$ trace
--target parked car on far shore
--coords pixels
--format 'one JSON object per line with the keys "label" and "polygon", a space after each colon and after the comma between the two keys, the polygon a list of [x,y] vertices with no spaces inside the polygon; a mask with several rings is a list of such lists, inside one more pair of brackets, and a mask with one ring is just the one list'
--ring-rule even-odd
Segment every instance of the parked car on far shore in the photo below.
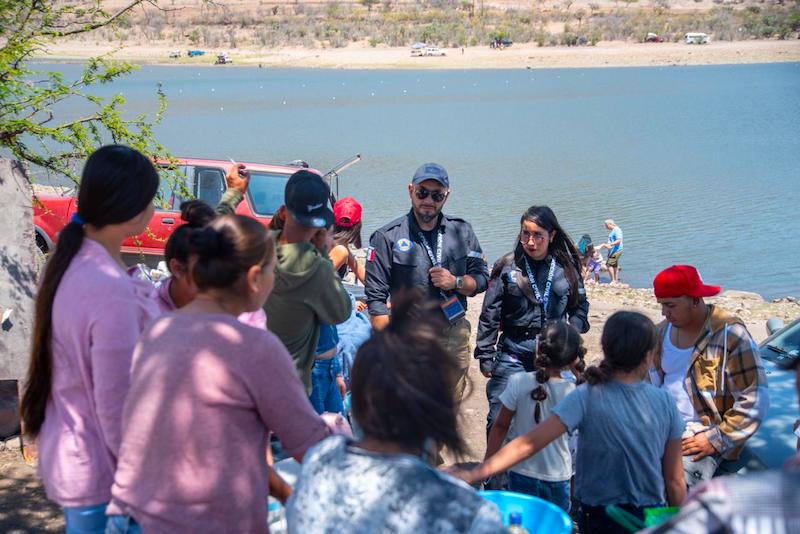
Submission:
{"label": "parked car on far shore", "polygon": [[425,51],[425,55],[428,56],[437,57],[446,55],[445,51],[437,47],[427,47]]}
{"label": "parked car on far shore", "polygon": [[699,32],[691,32],[685,34],[684,39],[685,44],[707,44],[710,42],[710,38],[708,34]]}

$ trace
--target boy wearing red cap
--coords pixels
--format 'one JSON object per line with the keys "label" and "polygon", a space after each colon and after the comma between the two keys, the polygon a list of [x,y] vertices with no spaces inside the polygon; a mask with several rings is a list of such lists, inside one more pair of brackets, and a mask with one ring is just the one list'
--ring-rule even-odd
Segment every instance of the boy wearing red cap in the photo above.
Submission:
{"label": "boy wearing red cap", "polygon": [[717,295],[721,287],[704,284],[696,268],[686,265],[675,265],[660,272],[654,280],[654,291],[665,319],[658,327],[661,342],[654,358],[654,365],[649,374],[652,383],[670,392],[686,422],[682,445],[686,483],[691,486],[701,481],[710,479],[723,461],[737,459],[745,443],[757,430],[768,408],[767,382],[757,347],[741,319],[713,305],[706,304],[702,298]]}

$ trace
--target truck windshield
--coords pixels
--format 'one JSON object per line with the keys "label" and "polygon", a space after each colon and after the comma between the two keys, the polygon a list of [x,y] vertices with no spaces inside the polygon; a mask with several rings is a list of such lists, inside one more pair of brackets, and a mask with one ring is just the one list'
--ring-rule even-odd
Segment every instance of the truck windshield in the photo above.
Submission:
{"label": "truck windshield", "polygon": [[250,171],[251,176],[248,191],[253,209],[257,215],[273,215],[284,202],[284,192],[286,184],[289,178],[288,174],[277,174],[254,171]]}

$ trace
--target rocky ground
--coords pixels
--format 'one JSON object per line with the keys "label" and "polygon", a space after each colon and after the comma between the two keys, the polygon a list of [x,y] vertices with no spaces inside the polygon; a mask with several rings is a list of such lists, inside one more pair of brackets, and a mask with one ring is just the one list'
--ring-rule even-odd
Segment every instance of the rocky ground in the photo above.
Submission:
{"label": "rocky ground", "polygon": [[[47,500],[41,485],[35,475],[35,467],[22,459],[17,438],[4,443],[0,442],[0,532],[14,533],[31,532],[54,532],[63,530],[63,522],[60,509]],[[660,318],[660,310],[650,289],[635,289],[603,285],[587,288],[590,301],[590,330],[584,337],[588,349],[587,362],[596,363],[601,356],[599,340],[606,318],[615,311],[622,309],[633,309],[644,313],[657,322]],[[791,299],[782,299],[778,302],[766,302],[757,294],[734,291],[727,291],[720,296],[707,300],[741,316],[758,342],[766,337],[765,321],[771,317],[778,317],[788,322],[800,316],[800,304]],[[467,460],[481,460],[485,450],[485,421],[487,406],[485,395],[485,378],[481,375],[476,361],[470,369],[472,388],[462,407],[462,429],[471,453]],[[477,325],[482,297],[470,299],[468,317],[474,329]]]}

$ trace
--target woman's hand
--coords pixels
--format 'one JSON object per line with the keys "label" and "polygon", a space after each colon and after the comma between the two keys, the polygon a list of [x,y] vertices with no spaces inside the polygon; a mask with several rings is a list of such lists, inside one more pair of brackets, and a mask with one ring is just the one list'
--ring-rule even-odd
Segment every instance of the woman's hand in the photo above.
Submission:
{"label": "woman's hand", "polygon": [[356,311],[358,312],[362,312],[368,309],[368,307],[367,303],[359,300],[357,300],[356,303]]}
{"label": "woman's hand", "polygon": [[339,390],[340,395],[343,401],[345,399],[347,391],[346,384],[342,375],[337,375],[336,378],[336,383]]}

